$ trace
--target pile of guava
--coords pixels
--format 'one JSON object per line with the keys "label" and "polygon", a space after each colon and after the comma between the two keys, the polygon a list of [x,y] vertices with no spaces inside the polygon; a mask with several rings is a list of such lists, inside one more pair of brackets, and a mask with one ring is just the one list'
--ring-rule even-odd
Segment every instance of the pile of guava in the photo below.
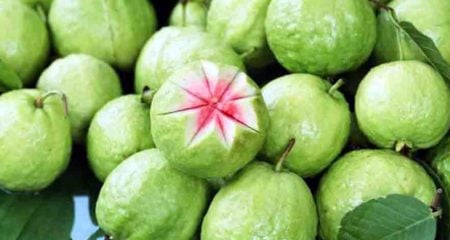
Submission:
{"label": "pile of guava", "polygon": [[[434,221],[433,227],[449,224],[450,160],[450,0],[179,0],[0,0],[0,190],[10,194],[37,194],[51,186],[73,165],[79,165],[73,157],[82,155],[87,163],[83,170],[95,176],[99,186],[95,209],[95,219],[107,240],[350,240],[394,239],[424,240],[414,237],[414,226],[404,228],[400,221],[396,234],[387,234],[394,227],[385,222],[386,238],[375,238],[370,235],[349,236],[344,233],[344,226],[355,210],[364,208],[365,204],[394,195],[408,196],[425,205]],[[357,220],[371,225],[370,215],[377,210],[366,208],[365,214]],[[450,236],[450,228],[442,227],[437,234]]]}

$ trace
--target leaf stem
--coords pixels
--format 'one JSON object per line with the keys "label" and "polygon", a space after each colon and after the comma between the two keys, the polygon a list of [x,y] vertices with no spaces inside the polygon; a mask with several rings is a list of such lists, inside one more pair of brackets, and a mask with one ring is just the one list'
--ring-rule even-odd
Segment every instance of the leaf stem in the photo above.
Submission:
{"label": "leaf stem", "polygon": [[286,158],[291,151],[296,142],[295,138],[291,138],[289,142],[283,153],[277,162],[275,169],[276,172],[280,172],[281,169]]}
{"label": "leaf stem", "polygon": [[66,95],[63,92],[55,90],[54,91],[50,91],[45,93],[41,96],[39,96],[35,99],[34,104],[36,108],[43,108],[44,104],[44,101],[49,97],[55,95],[59,96],[61,100],[63,103],[65,117],[69,116],[68,115],[68,104]]}

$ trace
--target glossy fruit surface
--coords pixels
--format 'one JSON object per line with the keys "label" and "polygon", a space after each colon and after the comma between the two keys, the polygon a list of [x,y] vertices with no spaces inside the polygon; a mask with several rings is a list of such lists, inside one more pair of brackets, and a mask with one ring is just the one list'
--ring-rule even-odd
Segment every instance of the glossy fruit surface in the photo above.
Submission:
{"label": "glossy fruit surface", "polygon": [[172,240],[191,240],[201,220],[201,217],[206,206],[207,188],[205,183],[201,180],[184,174],[172,168],[157,149],[151,149],[134,154],[118,166],[108,177],[100,192],[96,207],[96,214],[100,227],[108,234],[116,239],[123,239],[144,240],[149,239]]}
{"label": "glossy fruit surface", "polygon": [[391,150],[359,150],[348,153],[334,163],[321,180],[317,194],[317,203],[319,215],[320,227],[320,233],[322,237],[327,240],[335,240],[337,239],[341,221],[345,214],[364,202],[391,194],[403,194],[412,196],[417,198],[429,206],[434,197],[436,190],[434,183],[423,168],[413,161]]}
{"label": "glossy fruit surface", "polygon": [[200,61],[187,66],[170,77],[157,92],[153,100],[151,110],[152,133],[155,144],[173,166],[189,174],[206,178],[225,177],[237,171],[253,159],[261,148],[265,138],[268,121],[267,110],[258,87],[247,75],[235,67],[204,61]]}
{"label": "glossy fruit surface", "polygon": [[334,0],[272,0],[269,6],[265,25],[269,45],[277,60],[287,69],[291,72],[303,73],[305,72],[322,76],[335,75],[346,71],[355,69],[368,59],[376,40],[376,21],[374,12],[369,2],[365,0],[346,0],[342,1]]}
{"label": "glossy fruit surface", "polygon": [[428,148],[438,143],[448,130],[450,125],[450,91],[441,75],[427,64],[417,61],[398,61],[380,65],[374,68],[364,77],[357,90],[355,102],[355,110],[359,127],[369,139],[373,143],[380,147],[387,148],[392,148],[399,143],[406,145],[412,148]]}
{"label": "glossy fruit surface", "polygon": [[27,89],[8,92],[0,96],[0,166],[0,187],[10,191],[37,191],[43,189],[52,183],[66,168],[69,162],[71,150],[70,123],[65,111],[64,103],[61,101],[60,96],[54,95],[49,95],[45,97],[45,93],[38,90],[31,90]]}
{"label": "glossy fruit surface", "polygon": [[316,175],[329,165],[338,155],[344,147],[350,132],[350,113],[348,104],[342,94],[337,90],[331,90],[332,84],[316,76],[307,74],[292,74],[274,80],[263,87],[262,93],[269,112],[270,124],[265,143],[262,153],[274,162],[279,158],[290,139],[294,138],[296,142],[291,152],[287,157],[284,166],[303,177],[307,177]]}

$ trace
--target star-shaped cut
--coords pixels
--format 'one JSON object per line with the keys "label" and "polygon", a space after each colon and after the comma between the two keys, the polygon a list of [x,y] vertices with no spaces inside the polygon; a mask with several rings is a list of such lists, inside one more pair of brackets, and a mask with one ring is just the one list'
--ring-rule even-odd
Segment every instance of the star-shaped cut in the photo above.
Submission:
{"label": "star-shaped cut", "polygon": [[229,71],[221,71],[217,65],[211,62],[203,61],[201,65],[201,70],[189,76],[177,83],[171,82],[177,85],[184,95],[184,101],[176,110],[164,113],[162,114],[167,114],[180,113],[189,111],[193,115],[192,120],[187,127],[187,145],[193,145],[208,133],[213,132],[219,134],[226,146],[230,146],[233,142],[235,131],[237,127],[242,127],[250,131],[258,132],[258,126],[255,113],[252,102],[253,98],[257,97],[257,91],[256,87],[249,83],[247,75],[239,70]]}

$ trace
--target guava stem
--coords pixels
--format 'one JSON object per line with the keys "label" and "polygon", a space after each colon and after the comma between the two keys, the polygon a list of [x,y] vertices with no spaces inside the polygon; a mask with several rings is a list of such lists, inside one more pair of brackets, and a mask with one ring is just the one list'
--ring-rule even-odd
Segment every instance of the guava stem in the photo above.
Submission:
{"label": "guava stem", "polygon": [[443,191],[440,187],[439,189],[437,189],[436,193],[430,205],[434,213],[440,210],[441,208],[441,203]]}
{"label": "guava stem", "polygon": [[47,24],[47,17],[44,9],[42,5],[41,4],[37,4],[35,7],[35,9],[38,14],[45,24]]}
{"label": "guava stem", "polygon": [[151,90],[148,86],[145,86],[141,95],[141,102],[146,104],[151,105],[151,104],[155,91]]}
{"label": "guava stem", "polygon": [[395,150],[396,152],[400,152],[406,147],[406,143],[403,141],[398,141],[395,146]]}
{"label": "guava stem", "polygon": [[441,217],[443,213],[442,209],[440,209],[440,210],[432,212],[432,216],[436,218],[439,217]]}
{"label": "guava stem", "polygon": [[182,5],[182,26],[185,27],[186,25],[186,15],[187,9],[186,11],[187,5],[187,3],[190,1],[188,0],[180,0],[180,2]]}
{"label": "guava stem", "polygon": [[248,57],[250,55],[254,53],[257,49],[258,48],[252,48],[248,50],[249,51],[244,52],[241,54],[240,55],[241,58],[244,59]]}
{"label": "guava stem", "polygon": [[391,10],[391,8],[387,6],[387,5],[383,3],[378,0],[369,0],[376,5],[376,7],[380,9]]}
{"label": "guava stem", "polygon": [[277,172],[279,172],[281,169],[286,158],[291,151],[296,142],[295,138],[291,138],[289,142],[283,153],[279,159],[276,165],[275,170]]}
{"label": "guava stem", "polygon": [[336,91],[345,83],[343,79],[342,78],[340,79],[332,85],[328,92],[330,94],[334,94],[335,90]]}
{"label": "guava stem", "polygon": [[51,91],[47,92],[41,96],[37,97],[34,102],[35,107],[38,108],[43,108],[44,102],[48,97],[55,95],[59,96],[61,100],[63,103],[65,117],[69,116],[68,115],[68,104],[66,95],[63,92],[55,90],[53,91]]}

